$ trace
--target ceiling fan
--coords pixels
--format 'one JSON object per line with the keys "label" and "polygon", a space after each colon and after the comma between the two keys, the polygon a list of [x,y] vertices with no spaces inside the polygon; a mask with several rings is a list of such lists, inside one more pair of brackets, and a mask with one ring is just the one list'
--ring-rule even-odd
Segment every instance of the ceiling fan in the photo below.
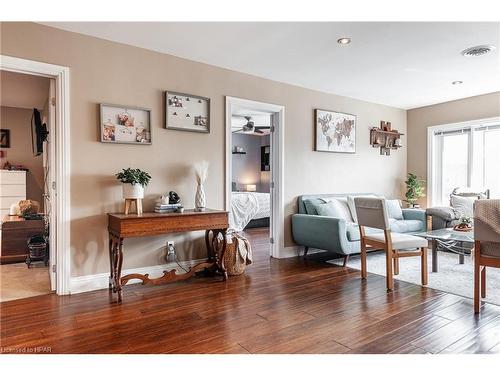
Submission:
{"label": "ceiling fan", "polygon": [[263,134],[265,133],[261,130],[264,129],[270,129],[270,126],[255,126],[254,121],[253,121],[251,116],[241,116],[245,118],[247,122],[242,127],[242,128],[232,132],[235,133],[240,132],[247,133],[254,133]]}

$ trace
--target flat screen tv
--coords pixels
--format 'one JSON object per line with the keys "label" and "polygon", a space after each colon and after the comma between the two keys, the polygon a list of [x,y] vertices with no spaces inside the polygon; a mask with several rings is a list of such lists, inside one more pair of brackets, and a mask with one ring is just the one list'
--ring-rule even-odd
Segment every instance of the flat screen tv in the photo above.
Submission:
{"label": "flat screen tv", "polygon": [[31,123],[32,147],[34,156],[42,155],[43,151],[43,144],[47,139],[48,132],[46,124],[42,122],[40,112],[34,107]]}

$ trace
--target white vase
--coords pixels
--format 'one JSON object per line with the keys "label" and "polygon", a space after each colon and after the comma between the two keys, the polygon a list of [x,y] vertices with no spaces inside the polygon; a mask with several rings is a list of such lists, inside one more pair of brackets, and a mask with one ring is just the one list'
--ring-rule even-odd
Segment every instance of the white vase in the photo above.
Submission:
{"label": "white vase", "polygon": [[202,184],[198,184],[195,197],[195,207],[196,209],[201,211],[205,209],[206,205],[206,197],[204,188]]}
{"label": "white vase", "polygon": [[123,191],[123,199],[143,199],[144,197],[144,188],[139,184],[122,183]]}

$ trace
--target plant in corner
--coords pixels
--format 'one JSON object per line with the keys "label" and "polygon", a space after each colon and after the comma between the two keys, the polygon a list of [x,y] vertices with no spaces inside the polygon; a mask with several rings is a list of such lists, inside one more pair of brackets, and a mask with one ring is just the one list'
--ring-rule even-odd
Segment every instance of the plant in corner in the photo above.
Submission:
{"label": "plant in corner", "polygon": [[405,194],[406,199],[405,200],[410,206],[416,208],[417,206],[415,202],[421,197],[425,197],[424,188],[425,181],[420,179],[414,174],[408,173],[407,179],[405,183],[407,187],[407,190]]}
{"label": "plant in corner", "polygon": [[151,178],[151,177],[148,173],[138,169],[127,168],[116,174],[116,178],[123,184],[123,199],[142,199],[144,196],[144,187],[147,186]]}

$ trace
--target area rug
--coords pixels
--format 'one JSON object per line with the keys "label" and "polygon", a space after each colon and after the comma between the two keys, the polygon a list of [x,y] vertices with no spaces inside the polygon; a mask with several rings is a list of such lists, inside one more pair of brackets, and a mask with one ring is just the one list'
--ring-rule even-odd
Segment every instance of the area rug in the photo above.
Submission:
{"label": "area rug", "polygon": [[[446,292],[470,298],[473,298],[473,264],[470,256],[465,256],[465,264],[460,265],[457,253],[438,252],[438,273],[431,272],[431,255],[429,250],[428,257],[428,272],[429,278],[427,287]],[[414,284],[421,285],[420,278],[420,257],[408,257],[406,258],[400,258],[400,268],[399,275],[395,275],[395,279],[407,282]],[[495,304],[500,306],[500,269],[494,268],[487,268],[487,296],[483,301]],[[385,257],[385,253],[378,251],[367,254],[367,272],[383,276],[386,276]],[[350,257],[347,266],[359,270],[361,269],[360,259],[359,255]],[[344,259],[337,259],[328,261],[329,263],[341,266]]]}

